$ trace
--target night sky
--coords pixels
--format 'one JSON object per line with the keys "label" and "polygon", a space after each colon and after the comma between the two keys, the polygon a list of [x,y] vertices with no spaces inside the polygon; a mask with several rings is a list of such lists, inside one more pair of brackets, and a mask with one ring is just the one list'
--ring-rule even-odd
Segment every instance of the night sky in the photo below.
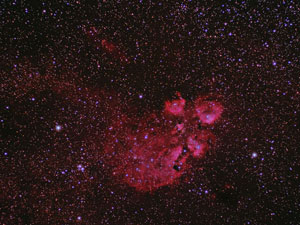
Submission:
{"label": "night sky", "polygon": [[[145,1],[110,0],[102,1],[34,1],[2,0],[0,7],[0,179],[0,224],[110,224],[123,225],[158,224],[300,224],[300,39],[300,3],[295,0],[277,1]],[[212,124],[205,124],[195,116],[195,106],[202,103],[216,113],[211,107],[219,106],[221,116]],[[209,146],[201,157],[193,157],[192,148],[186,144],[189,136],[196,133],[203,135],[201,141]],[[166,105],[185,102],[183,115],[168,114]],[[170,154],[175,154],[175,148],[181,154],[173,167],[169,168]]]}

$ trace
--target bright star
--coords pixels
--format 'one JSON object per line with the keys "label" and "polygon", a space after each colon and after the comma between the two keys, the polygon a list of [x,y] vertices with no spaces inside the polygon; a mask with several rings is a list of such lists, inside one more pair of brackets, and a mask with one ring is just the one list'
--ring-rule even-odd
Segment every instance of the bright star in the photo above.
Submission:
{"label": "bright star", "polygon": [[63,128],[59,125],[56,125],[55,129],[57,130],[55,131],[59,131]]}
{"label": "bright star", "polygon": [[257,153],[255,152],[252,153],[252,158],[256,158],[257,157]]}

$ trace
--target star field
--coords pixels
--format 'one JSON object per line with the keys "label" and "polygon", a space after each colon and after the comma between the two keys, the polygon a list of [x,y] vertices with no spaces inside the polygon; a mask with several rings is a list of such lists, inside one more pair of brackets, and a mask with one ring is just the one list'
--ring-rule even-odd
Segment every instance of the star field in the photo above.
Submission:
{"label": "star field", "polygon": [[[300,136],[300,57],[299,40],[300,3],[292,0],[268,2],[260,1],[127,1],[21,1],[1,1],[0,51],[0,224],[182,224],[300,224],[299,146]],[[196,130],[208,130],[215,142],[202,158],[187,157],[174,167],[173,174],[183,173],[172,181],[153,190],[140,191],[128,182],[124,182],[124,176],[135,177],[140,170],[151,179],[155,169],[140,169],[139,164],[128,156],[133,151],[128,144],[137,139],[150,150],[156,137],[167,137],[170,128],[192,132]],[[183,110],[196,102],[201,96],[216,104],[222,110],[216,123],[207,115],[208,125],[195,122],[188,112],[181,118]],[[163,115],[165,105],[172,107],[171,101],[179,103],[175,118]],[[183,146],[180,154],[188,156],[191,147]],[[143,162],[148,160],[141,150],[136,150]],[[167,149],[162,158],[169,152],[168,143],[161,142]],[[149,159],[151,163],[159,161],[156,157]]]}

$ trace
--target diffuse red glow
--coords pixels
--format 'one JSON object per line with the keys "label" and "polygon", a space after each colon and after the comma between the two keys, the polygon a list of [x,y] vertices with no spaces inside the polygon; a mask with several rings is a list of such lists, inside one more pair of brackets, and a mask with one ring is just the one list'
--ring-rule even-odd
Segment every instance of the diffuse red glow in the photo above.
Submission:
{"label": "diffuse red glow", "polygon": [[101,30],[94,28],[96,27],[91,27],[89,28],[85,28],[83,29],[86,34],[97,49],[101,48],[103,50],[115,59],[119,60],[122,63],[128,63],[129,61],[125,54],[117,44],[103,37],[101,37]]}
{"label": "diffuse red glow", "polygon": [[222,105],[220,103],[216,102],[207,101],[201,102],[200,100],[200,104],[199,104],[195,107],[197,115],[202,122],[203,123],[208,124],[212,124],[221,116],[223,109]]}
{"label": "diffuse red glow", "polygon": [[[207,152],[215,142],[215,137],[208,128],[219,119],[223,110],[223,106],[218,101],[211,101],[206,97],[200,97],[192,102],[187,101],[177,92],[177,99],[165,101],[163,112],[151,113],[147,114],[142,117],[130,116],[127,112],[132,111],[126,104],[122,105],[122,101],[117,94],[110,91],[102,91],[85,88],[77,84],[73,81],[66,80],[57,80],[52,75],[42,76],[35,76],[29,75],[24,77],[30,85],[22,86],[24,80],[14,80],[15,86],[25,93],[31,88],[41,91],[47,88],[62,96],[65,96],[67,100],[77,105],[82,105],[85,113],[102,109],[99,114],[105,125],[109,124],[107,132],[99,134],[101,140],[98,144],[94,137],[92,141],[95,145],[103,145],[105,149],[105,157],[102,151],[95,151],[98,157],[93,158],[103,158],[107,164],[111,163],[114,168],[113,174],[123,182],[135,188],[140,191],[152,191],[162,186],[172,184],[178,180],[185,170],[190,167],[188,158],[203,158]],[[93,123],[95,119],[91,119],[87,123]],[[92,137],[86,137],[88,141]],[[96,147],[91,147],[91,149],[96,149]]]}
{"label": "diffuse red glow", "polygon": [[185,102],[186,102],[184,99],[180,98],[179,100],[167,101],[165,103],[165,111],[168,115],[169,114],[177,116],[182,116],[184,113]]}
{"label": "diffuse red glow", "polygon": [[219,102],[203,100],[205,98],[199,98],[193,103],[187,104],[185,99],[178,95],[178,99],[165,102],[165,108],[162,113],[147,115],[139,119],[130,119],[125,116],[119,116],[117,121],[111,126],[107,134],[109,142],[106,145],[106,152],[113,155],[112,160],[115,166],[114,174],[124,182],[140,191],[153,191],[160,187],[174,183],[189,166],[187,159],[190,157],[203,158],[205,154],[215,142],[215,137],[213,133],[206,129],[201,128],[201,124],[207,126],[212,124],[221,117],[223,107]]}

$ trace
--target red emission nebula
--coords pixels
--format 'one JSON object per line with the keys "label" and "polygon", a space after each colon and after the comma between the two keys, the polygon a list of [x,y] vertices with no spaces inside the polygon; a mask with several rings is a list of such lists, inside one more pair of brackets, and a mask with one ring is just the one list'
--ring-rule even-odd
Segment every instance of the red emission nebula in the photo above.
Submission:
{"label": "red emission nebula", "polygon": [[208,100],[208,97],[198,97],[194,102],[188,102],[177,93],[178,99],[171,101],[166,101],[162,112],[145,115],[140,120],[129,118],[126,114],[119,115],[114,120],[108,130],[106,147],[105,151],[113,156],[111,161],[115,168],[113,174],[128,185],[144,192],[153,191],[162,186],[173,184],[184,172],[189,166],[189,158],[203,158],[205,154],[213,145],[215,141],[215,136],[209,129],[220,117],[223,111],[223,107],[219,102]]}

